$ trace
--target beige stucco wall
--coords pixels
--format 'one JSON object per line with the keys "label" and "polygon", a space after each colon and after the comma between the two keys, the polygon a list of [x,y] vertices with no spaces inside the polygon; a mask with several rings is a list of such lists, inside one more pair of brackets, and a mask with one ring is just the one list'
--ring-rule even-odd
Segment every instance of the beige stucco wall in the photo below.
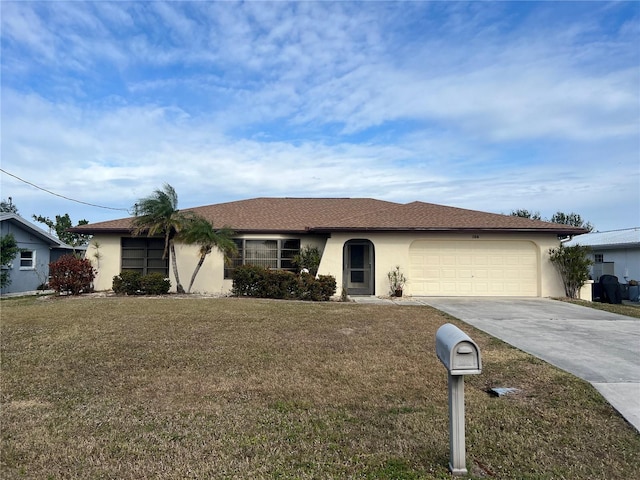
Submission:
{"label": "beige stucco wall", "polygon": [[[94,280],[94,288],[99,291],[110,290],[112,287],[113,277],[120,274],[121,268],[121,237],[117,235],[95,235],[92,240],[87,250],[86,255],[98,272]],[[223,278],[223,256],[217,251],[208,255],[194,283],[192,291],[205,293],[219,293],[226,288]],[[194,269],[199,259],[198,247],[193,246],[176,245],[176,252],[178,263],[178,271],[182,285],[186,289],[189,284]],[[176,292],[176,280],[170,263],[169,268],[170,272],[171,290]],[[96,252],[100,258],[96,258]]]}
{"label": "beige stucco wall", "polygon": [[[121,261],[121,236],[113,235],[95,235],[86,253],[86,257],[90,260],[98,272],[94,281],[94,287],[98,292],[112,289],[113,277],[120,273]],[[216,294],[228,294],[232,287],[232,280],[224,278],[224,262],[223,255],[215,248],[212,253],[207,256],[194,282],[191,293]],[[176,244],[176,251],[178,273],[182,286],[187,289],[196,266],[199,260],[199,247],[195,246]],[[301,240],[301,249],[307,245],[318,247],[322,252],[326,239],[321,236],[308,236]],[[256,234],[242,236],[248,239],[286,239],[297,238],[292,235],[261,235]],[[169,268],[169,276],[171,283],[171,291],[176,292],[176,281],[171,262]],[[99,253],[100,259],[96,258],[96,253]]]}
{"label": "beige stucco wall", "polygon": [[[223,256],[219,251],[215,250],[206,256],[203,264],[195,280],[191,290],[193,293],[216,294],[224,293],[223,270],[224,269]],[[176,252],[178,271],[181,283],[185,290],[188,288],[192,275],[200,258],[199,247],[192,245],[187,245],[177,244],[175,248]],[[171,291],[176,291],[176,281],[173,270],[172,264],[170,262],[169,267],[171,286]]]}
{"label": "beige stucco wall", "polygon": [[94,288],[99,291],[110,290],[112,287],[113,277],[120,273],[121,257],[121,245],[120,236],[111,234],[113,235],[94,235],[85,254],[85,258],[89,259],[96,270],[97,274],[94,280]]}
{"label": "beige stucco wall", "polygon": [[[409,258],[409,250],[411,243],[417,240],[474,240],[471,234],[421,233],[397,233],[376,232],[366,234],[334,233],[327,239],[321,236],[308,236],[301,239],[301,247],[307,245],[316,246],[324,252],[318,274],[335,276],[338,288],[337,295],[341,293],[343,266],[343,248],[347,241],[357,239],[369,240],[373,243],[375,252],[375,294],[381,296],[387,295],[389,290],[387,273],[399,265],[404,274],[408,276]],[[481,240],[520,241],[528,241],[534,244],[538,253],[538,295],[542,297],[564,296],[564,292],[559,275],[549,260],[548,249],[557,247],[559,243],[556,236],[551,234],[480,234]],[[98,271],[94,284],[97,290],[111,290],[113,276],[120,274],[121,256],[120,237],[116,235],[95,235],[86,255],[92,262]],[[231,291],[232,281],[223,279],[223,255],[215,249],[206,259],[192,287],[192,292],[215,294],[225,294]],[[189,246],[177,244],[176,249],[179,272],[182,285],[186,289],[199,258],[197,246]],[[296,238],[291,235],[256,235],[242,236],[248,239],[279,239]],[[175,290],[175,278],[170,264],[170,278],[173,292]],[[405,295],[411,295],[411,277],[405,287]],[[99,244],[99,249],[94,248],[96,240]],[[94,258],[97,251],[100,255],[100,259]]]}
{"label": "beige stucco wall", "polygon": [[[222,253],[215,249],[206,259],[197,276],[190,292],[194,293],[217,294],[228,294],[232,287],[232,280],[224,278],[224,262]],[[194,270],[199,259],[199,250],[198,246],[176,245],[176,253],[180,278],[183,288],[187,289]],[[309,236],[301,239],[301,248],[308,246],[314,246],[323,251],[326,238],[318,236]],[[247,234],[241,238],[256,240],[274,240],[298,238],[294,235],[281,235]],[[175,291],[175,278],[170,264],[170,278],[172,286],[172,291]]]}
{"label": "beige stucco wall", "polygon": [[[408,277],[409,260],[409,251],[411,243],[417,240],[466,240],[471,241],[480,239],[484,241],[498,240],[503,241],[528,241],[534,244],[538,254],[538,295],[542,297],[563,296],[564,291],[559,275],[549,260],[548,249],[557,247],[559,243],[556,235],[539,234],[535,235],[509,234],[480,234],[478,238],[472,238],[472,234],[420,233],[391,233],[382,232],[378,233],[361,234],[341,233],[334,234],[328,239],[318,274],[335,276],[339,295],[342,287],[343,253],[344,244],[350,240],[363,239],[371,241],[374,245],[375,265],[375,295],[382,296],[389,294],[387,273],[399,265],[403,273]],[[404,290],[406,295],[411,295],[411,278],[407,278],[407,283]]]}

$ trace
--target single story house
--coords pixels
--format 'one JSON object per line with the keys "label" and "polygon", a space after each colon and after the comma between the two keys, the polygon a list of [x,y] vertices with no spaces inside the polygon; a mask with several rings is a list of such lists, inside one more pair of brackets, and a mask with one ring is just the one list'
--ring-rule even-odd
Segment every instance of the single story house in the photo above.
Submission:
{"label": "single story house", "polygon": [[566,243],[567,246],[578,244],[591,247],[590,259],[594,262],[591,268],[591,277],[597,283],[602,275],[613,275],[617,277],[620,283],[624,284],[631,280],[640,281],[640,227],[599,232],[593,232],[576,236]]}
{"label": "single story house", "polygon": [[49,272],[49,264],[65,254],[73,253],[74,248],[68,245],[16,214],[3,212],[0,216],[0,234],[3,238],[6,234],[12,234],[21,250],[11,264],[0,266],[4,271],[8,270],[11,282],[1,290],[2,294],[28,292],[37,290],[40,286],[48,282]]}
{"label": "single story house", "polygon": [[[389,291],[387,274],[398,265],[407,278],[404,294],[418,296],[562,296],[564,291],[558,274],[549,260],[549,249],[559,246],[561,237],[586,233],[580,228],[506,215],[489,213],[420,202],[402,204],[367,198],[256,198],[187,209],[206,218],[216,227],[229,226],[235,231],[238,256],[225,266],[222,254],[216,251],[208,256],[191,291],[205,293],[229,293],[234,267],[244,264],[257,264],[272,268],[293,270],[292,257],[306,246],[316,246],[322,253],[318,274],[335,276],[339,295],[344,287],[349,295],[387,295]],[[111,289],[113,278],[123,270],[136,270],[142,273],[161,272],[169,277],[175,291],[175,281],[167,259],[162,260],[163,239],[132,235],[132,217],[74,227],[71,231],[94,235],[86,255],[99,271],[94,282],[96,290]],[[198,246],[176,244],[176,252],[180,278],[183,283],[188,282],[198,260]]]}

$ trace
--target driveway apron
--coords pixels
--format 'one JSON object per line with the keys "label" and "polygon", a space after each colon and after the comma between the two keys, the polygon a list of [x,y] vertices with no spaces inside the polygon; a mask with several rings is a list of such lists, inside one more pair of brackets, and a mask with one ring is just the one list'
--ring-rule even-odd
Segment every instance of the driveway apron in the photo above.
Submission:
{"label": "driveway apron", "polygon": [[610,313],[553,300],[540,298],[492,298],[414,297],[414,302],[428,305],[447,313],[520,349],[590,382],[627,421],[640,431],[640,319]]}

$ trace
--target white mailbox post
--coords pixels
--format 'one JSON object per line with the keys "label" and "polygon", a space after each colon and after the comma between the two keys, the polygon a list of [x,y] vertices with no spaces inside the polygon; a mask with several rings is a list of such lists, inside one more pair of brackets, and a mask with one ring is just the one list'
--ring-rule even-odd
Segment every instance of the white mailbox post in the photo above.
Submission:
{"label": "white mailbox post", "polygon": [[473,374],[480,374],[482,369],[480,352],[478,347],[472,339],[457,327],[451,324],[443,324],[436,333],[436,354],[448,371],[450,450],[450,459],[449,468],[453,475],[466,475],[465,428],[464,379],[464,375]]}

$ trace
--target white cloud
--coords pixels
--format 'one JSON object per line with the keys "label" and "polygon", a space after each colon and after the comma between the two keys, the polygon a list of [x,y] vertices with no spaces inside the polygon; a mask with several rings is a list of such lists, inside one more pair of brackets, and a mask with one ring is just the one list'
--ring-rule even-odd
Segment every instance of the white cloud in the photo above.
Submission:
{"label": "white cloud", "polygon": [[[528,208],[549,211],[588,208],[610,223],[634,217],[626,211],[607,218],[603,205],[620,206],[619,198],[637,198],[637,159],[640,116],[637,21],[622,22],[617,30],[605,30],[605,12],[571,4],[556,8],[534,4],[524,11],[509,3],[377,3],[322,2],[276,3],[174,2],[2,3],[2,167],[52,190],[97,203],[126,207],[166,181],[175,186],[185,207],[256,195],[367,196],[399,201],[423,200],[494,211]],[[43,201],[48,196],[3,175],[3,196],[7,186],[21,198],[34,198],[38,208],[66,209],[69,204]],[[637,213],[638,203],[625,202],[622,209]],[[612,13],[625,5],[607,6]],[[109,211],[95,214],[114,218]]]}

